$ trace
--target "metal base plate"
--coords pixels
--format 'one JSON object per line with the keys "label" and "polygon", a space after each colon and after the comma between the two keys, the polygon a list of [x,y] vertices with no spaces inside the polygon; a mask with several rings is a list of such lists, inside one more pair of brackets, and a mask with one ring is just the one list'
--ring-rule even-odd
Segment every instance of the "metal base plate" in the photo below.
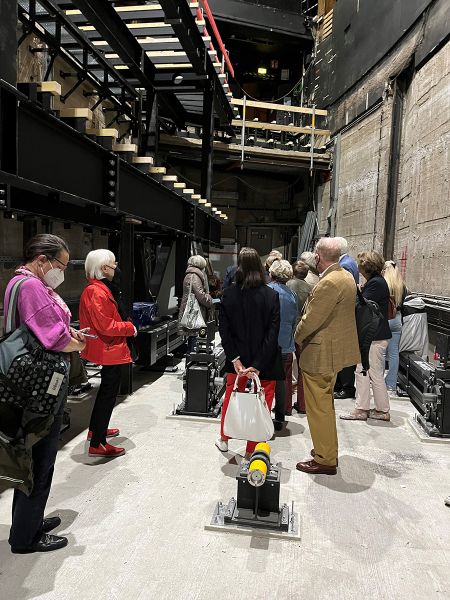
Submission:
{"label": "metal base plate", "polygon": [[409,417],[408,422],[412,429],[416,434],[420,441],[427,443],[431,443],[450,444],[450,437],[431,436],[427,431],[422,424],[418,419],[418,415],[414,415],[414,417]]}
{"label": "metal base plate", "polygon": [[278,530],[271,527],[266,528],[261,526],[253,527],[234,521],[230,523],[225,523],[224,518],[230,503],[235,499],[231,499],[229,503],[225,504],[219,501],[216,506],[210,523],[205,525],[205,530],[240,534],[259,537],[265,537],[278,539],[295,540],[300,540],[300,522],[298,513],[289,511],[289,527],[287,531]]}
{"label": "metal base plate", "polygon": [[220,415],[216,417],[214,416],[207,416],[187,415],[179,414],[172,412],[166,416],[166,419],[171,419],[176,420],[196,422],[209,423],[213,423],[215,424],[220,423]]}

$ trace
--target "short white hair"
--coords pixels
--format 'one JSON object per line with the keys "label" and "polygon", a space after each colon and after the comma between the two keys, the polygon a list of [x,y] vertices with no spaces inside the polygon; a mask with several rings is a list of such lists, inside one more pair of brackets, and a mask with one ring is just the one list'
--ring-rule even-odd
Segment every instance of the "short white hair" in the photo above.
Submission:
{"label": "short white hair", "polygon": [[341,255],[343,254],[347,254],[348,252],[348,244],[347,240],[343,237],[335,237],[335,240],[338,241],[339,244],[341,249]]}
{"label": "short white hair", "polygon": [[273,279],[282,282],[286,282],[293,278],[293,271],[292,267],[288,261],[284,260],[276,259],[270,267],[269,272]]}
{"label": "short white hair", "polygon": [[110,250],[106,249],[97,249],[89,252],[85,260],[85,267],[86,277],[90,279],[104,279],[104,274],[101,269],[101,267],[110,263],[115,263],[116,261],[115,256]]}
{"label": "short white hair", "polygon": [[272,249],[268,256],[273,256],[277,258],[278,259],[282,259],[283,257],[282,253],[276,249]]}
{"label": "short white hair", "polygon": [[301,254],[300,259],[301,260],[305,263],[311,268],[315,270],[316,269],[315,254],[314,252],[306,251]]}
{"label": "short white hair", "polygon": [[207,265],[205,258],[200,255],[193,255],[195,256],[191,256],[188,260],[188,266],[192,266],[200,269],[203,270],[206,268],[206,263]]}
{"label": "short white hair", "polygon": [[341,246],[339,241],[336,238],[324,237],[317,242],[315,250],[325,261],[333,263],[338,262],[339,258],[341,254]]}

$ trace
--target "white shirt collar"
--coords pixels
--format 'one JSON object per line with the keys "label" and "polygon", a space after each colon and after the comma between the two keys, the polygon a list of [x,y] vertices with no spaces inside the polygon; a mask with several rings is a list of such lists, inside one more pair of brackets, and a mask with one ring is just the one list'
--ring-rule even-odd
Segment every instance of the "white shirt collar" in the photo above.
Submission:
{"label": "white shirt collar", "polygon": [[328,266],[320,275],[319,273],[319,278],[322,278],[330,269],[336,265],[339,265],[339,263],[334,263]]}

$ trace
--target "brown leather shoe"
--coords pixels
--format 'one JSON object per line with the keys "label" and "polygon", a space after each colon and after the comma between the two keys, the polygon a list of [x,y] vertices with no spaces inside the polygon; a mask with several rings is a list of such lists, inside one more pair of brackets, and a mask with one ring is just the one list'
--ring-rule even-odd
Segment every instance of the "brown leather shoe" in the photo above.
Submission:
{"label": "brown leather shoe", "polygon": [[305,472],[311,474],[315,474],[336,475],[337,471],[336,466],[323,465],[318,463],[314,460],[302,462],[297,463],[296,468],[297,470]]}
{"label": "brown leather shoe", "polygon": [[[315,457],[315,451],[313,448],[310,453],[313,458]],[[338,459],[336,459],[336,468],[338,465]]]}

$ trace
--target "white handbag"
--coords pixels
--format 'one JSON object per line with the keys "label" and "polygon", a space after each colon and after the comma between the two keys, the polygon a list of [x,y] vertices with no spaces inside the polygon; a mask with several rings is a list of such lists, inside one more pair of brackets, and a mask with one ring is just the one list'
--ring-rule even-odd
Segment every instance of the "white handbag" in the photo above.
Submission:
{"label": "white handbag", "polygon": [[189,331],[196,331],[203,327],[207,327],[201,312],[201,308],[197,299],[192,291],[192,280],[194,276],[193,274],[191,277],[188,296],[184,312],[180,321],[180,326]]}
{"label": "white handbag", "polygon": [[270,440],[274,433],[274,428],[272,418],[265,399],[265,393],[258,376],[254,373],[252,384],[253,390],[242,392],[238,391],[238,387],[239,375],[237,376],[225,416],[224,423],[224,434],[230,438],[260,442]]}

